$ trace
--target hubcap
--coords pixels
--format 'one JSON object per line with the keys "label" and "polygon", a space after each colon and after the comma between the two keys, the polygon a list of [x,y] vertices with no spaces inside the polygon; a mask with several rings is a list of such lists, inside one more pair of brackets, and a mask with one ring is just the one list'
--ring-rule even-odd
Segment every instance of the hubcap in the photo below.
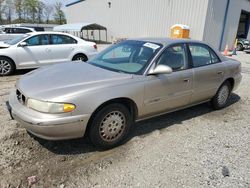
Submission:
{"label": "hubcap", "polygon": [[218,101],[219,105],[224,105],[226,102],[229,95],[229,91],[230,92],[228,87],[225,85],[220,89],[218,96]]}
{"label": "hubcap", "polygon": [[125,128],[125,117],[123,113],[119,111],[112,111],[105,116],[101,122],[99,130],[99,133],[102,139],[108,142],[110,142],[114,141],[119,138],[122,134]]}
{"label": "hubcap", "polygon": [[81,56],[79,56],[75,58],[75,61],[84,61],[85,62],[86,61],[85,57]]}
{"label": "hubcap", "polygon": [[83,57],[79,57],[75,59],[78,61],[83,61]]}
{"label": "hubcap", "polygon": [[5,60],[0,60],[0,71],[1,75],[4,75],[10,72],[11,68],[11,66],[9,62]]}

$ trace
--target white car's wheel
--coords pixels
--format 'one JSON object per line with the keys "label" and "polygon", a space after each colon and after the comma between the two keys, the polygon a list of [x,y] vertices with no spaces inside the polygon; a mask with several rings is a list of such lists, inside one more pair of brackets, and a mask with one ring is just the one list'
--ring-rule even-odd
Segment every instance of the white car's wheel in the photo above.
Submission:
{"label": "white car's wheel", "polygon": [[81,61],[85,62],[89,60],[88,59],[86,55],[82,54],[78,54],[74,56],[72,60],[73,61]]}
{"label": "white car's wheel", "polygon": [[10,59],[5,57],[0,57],[0,76],[6,76],[12,74],[15,70],[15,66],[14,62]]}

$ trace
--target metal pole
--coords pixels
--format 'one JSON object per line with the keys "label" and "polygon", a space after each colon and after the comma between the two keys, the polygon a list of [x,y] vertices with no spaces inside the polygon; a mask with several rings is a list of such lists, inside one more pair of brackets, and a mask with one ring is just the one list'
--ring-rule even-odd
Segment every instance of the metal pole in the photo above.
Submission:
{"label": "metal pole", "polygon": [[107,29],[105,30],[106,32],[106,43],[107,41]]}
{"label": "metal pole", "polygon": [[99,28],[99,41],[101,41],[101,32]]}

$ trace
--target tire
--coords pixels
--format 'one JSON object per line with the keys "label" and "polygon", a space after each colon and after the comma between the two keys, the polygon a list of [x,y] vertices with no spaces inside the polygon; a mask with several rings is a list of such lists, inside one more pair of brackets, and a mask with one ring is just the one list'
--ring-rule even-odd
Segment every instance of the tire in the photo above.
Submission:
{"label": "tire", "polygon": [[86,55],[82,54],[79,54],[75,55],[72,59],[72,61],[81,61],[85,62],[89,60],[88,59]]}
{"label": "tire", "polygon": [[109,149],[117,146],[121,144],[127,136],[130,130],[130,129],[132,122],[131,115],[128,109],[123,105],[118,103],[114,103],[106,106],[99,111],[97,113],[94,117],[92,121],[91,126],[89,130],[89,137],[91,142],[96,148],[101,149]]}
{"label": "tire", "polygon": [[10,59],[6,57],[0,57],[0,76],[6,76],[10,75],[14,72],[16,67],[15,68],[15,63]]}
{"label": "tire", "polygon": [[238,45],[237,43],[237,46],[236,50],[239,51],[243,51],[244,49],[243,45],[239,43]]}
{"label": "tire", "polygon": [[228,100],[231,94],[232,88],[231,84],[229,84],[231,83],[227,81],[223,83],[218,90],[216,94],[212,99],[211,101],[212,105],[212,106],[215,110],[219,110],[223,108],[227,105]]}

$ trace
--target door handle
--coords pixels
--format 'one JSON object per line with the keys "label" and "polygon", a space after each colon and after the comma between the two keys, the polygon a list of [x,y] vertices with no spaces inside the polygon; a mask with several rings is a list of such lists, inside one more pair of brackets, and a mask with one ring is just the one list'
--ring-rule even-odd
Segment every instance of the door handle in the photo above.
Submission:
{"label": "door handle", "polygon": [[189,78],[185,78],[184,80],[183,78],[183,81],[188,83],[189,81],[190,83],[190,79]]}
{"label": "door handle", "polygon": [[47,52],[51,52],[51,49],[46,48],[45,52],[46,51]]}
{"label": "door handle", "polygon": [[218,75],[222,75],[223,73],[223,71],[221,71],[217,72]]}

